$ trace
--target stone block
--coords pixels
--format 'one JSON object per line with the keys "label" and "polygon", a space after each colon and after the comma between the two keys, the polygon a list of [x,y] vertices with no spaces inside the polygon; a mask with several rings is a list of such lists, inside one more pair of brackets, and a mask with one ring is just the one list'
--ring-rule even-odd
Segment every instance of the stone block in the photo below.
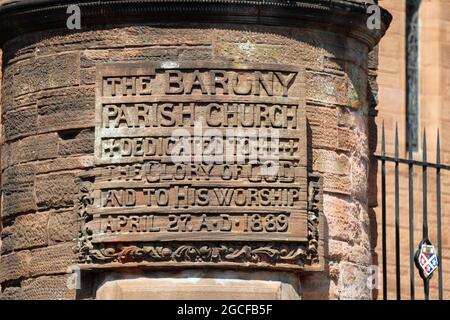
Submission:
{"label": "stone block", "polygon": [[21,293],[22,291],[20,287],[7,287],[1,292],[0,293],[0,300],[4,301],[13,300],[21,300]]}
{"label": "stone block", "polygon": [[327,73],[311,72],[306,72],[306,83],[307,81],[306,90],[306,95],[307,99],[318,101],[323,103],[343,105],[347,105],[347,83],[346,78]]}
{"label": "stone block", "polygon": [[60,142],[59,147],[59,155],[62,156],[78,155],[83,154],[94,154],[94,143],[95,137],[93,129],[84,129],[72,136],[67,137],[60,133],[60,137],[63,136]]}
{"label": "stone block", "polygon": [[356,149],[356,144],[355,146],[356,140],[355,134],[352,129],[342,128],[339,127],[337,130],[338,132],[337,141],[338,139],[338,149],[343,151],[350,152]]}
{"label": "stone block", "polygon": [[357,243],[361,236],[361,232],[362,232],[359,219],[359,213],[355,204],[337,197],[325,194],[324,197],[324,211],[326,218],[328,229],[328,238],[338,240],[350,243]]}
{"label": "stone block", "polygon": [[2,191],[5,193],[10,194],[14,192],[23,192],[28,190],[34,186],[34,175],[35,169],[33,165],[27,165],[20,165],[12,167],[6,169],[2,176]]}
{"label": "stone block", "polygon": [[2,215],[4,218],[21,213],[30,212],[36,210],[36,201],[33,188],[27,188],[20,192],[14,192],[10,194],[4,193],[3,196],[1,206],[2,204]]}
{"label": "stone block", "polygon": [[38,101],[38,132],[56,131],[79,128],[94,127],[94,90],[91,88],[72,88],[70,89],[65,89],[49,91],[41,95]]}
{"label": "stone block", "polygon": [[48,236],[47,232],[48,218],[48,213],[34,213],[36,214],[31,214],[19,216],[15,219],[13,224],[4,228],[2,232],[2,252],[6,252],[14,250],[43,246],[48,244]]}
{"label": "stone block", "polygon": [[69,171],[80,169],[92,168],[94,164],[93,156],[82,156],[80,157],[75,157],[59,158],[46,161],[41,161],[35,165],[36,170],[36,174],[39,175],[60,171]]}
{"label": "stone block", "polygon": [[14,95],[17,96],[36,92],[45,89],[64,87],[75,85],[79,83],[79,71],[78,73],[79,59],[78,54],[74,53],[65,53],[58,55],[51,55],[27,60],[23,62],[18,62],[13,80],[14,86]]}
{"label": "stone block", "polygon": [[15,152],[13,153],[14,159],[13,163],[19,163],[38,160],[43,160],[57,157],[58,141],[58,137],[56,133],[47,134],[28,137],[21,140],[14,144],[14,148]]}
{"label": "stone block", "polygon": [[[163,28],[147,26],[130,26],[124,27],[105,29],[100,32],[95,30],[78,33],[72,33],[62,37],[57,33],[49,32],[47,37],[38,43],[38,55],[45,55],[60,52],[91,49],[107,48],[123,50],[124,47],[153,46],[190,46],[199,45],[206,46],[212,44],[212,32],[203,32],[199,33],[197,28]],[[121,42],[116,40],[121,38]]]}
{"label": "stone block", "polygon": [[30,257],[29,271],[32,276],[53,274],[60,273],[65,273],[70,265],[72,265],[75,258],[75,254],[73,249],[75,245],[74,241],[62,244],[48,247],[40,249],[37,249],[30,251]]}
{"label": "stone block", "polygon": [[352,183],[351,179],[349,175],[344,175],[333,173],[324,172],[323,176],[324,186],[324,192],[334,193],[344,195],[352,195]]}
{"label": "stone block", "polygon": [[371,261],[371,254],[365,247],[358,245],[350,245],[346,242],[330,239],[329,242],[329,259],[337,262],[342,261],[347,261],[355,263],[359,265],[369,266]]}
{"label": "stone block", "polygon": [[[195,47],[191,48],[187,47],[186,48],[174,47],[167,47],[165,48],[136,48],[115,50],[117,49],[109,50],[90,50],[83,52],[80,58],[81,68],[87,68],[94,67],[98,64],[103,63],[107,63],[121,61],[162,61],[182,59],[183,54],[187,60],[204,59],[211,59],[211,48]],[[188,54],[190,53],[195,53],[192,55]]]}
{"label": "stone block", "polygon": [[303,295],[302,298],[304,300],[325,300],[329,299],[330,293],[330,280],[329,276],[327,272],[315,272],[313,273],[305,273],[301,278],[301,283]]}
{"label": "stone block", "polygon": [[352,189],[352,193],[356,199],[366,204],[368,197],[368,173],[369,167],[367,159],[353,158],[352,161],[352,169],[351,173]]}
{"label": "stone block", "polygon": [[325,172],[338,174],[345,175],[350,175],[350,161],[348,157],[344,154],[339,154],[334,151],[317,149],[313,151],[313,171]]}
{"label": "stone block", "polygon": [[58,212],[51,212],[49,215],[49,223],[48,227],[49,241],[53,243],[72,241],[77,237],[77,223],[76,216],[73,210]]}
{"label": "stone block", "polygon": [[39,208],[55,208],[73,206],[73,193],[75,188],[74,173],[62,173],[60,174],[50,174],[36,177],[36,192],[37,204]]}
{"label": "stone block", "polygon": [[372,290],[369,285],[369,281],[370,271],[367,267],[361,266],[353,263],[347,262],[343,262],[339,264],[339,279],[338,283],[340,288],[340,299],[347,300],[359,300],[372,299]]}
{"label": "stone block", "polygon": [[313,148],[323,148],[336,149],[337,145],[337,114],[336,109],[317,106],[315,105],[307,105],[307,116],[308,122],[310,126],[312,135],[312,142]]}
{"label": "stone block", "polygon": [[67,285],[68,279],[68,275],[60,275],[56,276],[43,276],[35,278],[25,279],[27,280],[22,281],[22,290],[23,290],[21,298],[24,300],[62,300],[75,299],[76,294],[75,289],[69,289]]}
{"label": "stone block", "polygon": [[4,115],[3,124],[3,130],[5,142],[6,141],[17,138],[22,136],[26,136],[35,134],[37,130],[37,110],[33,105],[24,109],[9,112]]}

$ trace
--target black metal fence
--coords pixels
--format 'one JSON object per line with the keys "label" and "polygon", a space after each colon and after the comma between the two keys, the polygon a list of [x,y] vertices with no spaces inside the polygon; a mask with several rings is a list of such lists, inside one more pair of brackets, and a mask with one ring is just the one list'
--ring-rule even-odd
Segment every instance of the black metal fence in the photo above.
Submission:
{"label": "black metal fence", "polygon": [[[427,162],[427,153],[426,130],[423,131],[422,152],[422,161],[414,160],[411,148],[409,148],[407,159],[399,158],[398,128],[396,124],[395,137],[395,149],[394,156],[386,156],[385,128],[383,122],[382,130],[381,155],[374,155],[381,164],[381,214],[382,246],[382,266],[383,272],[382,277],[383,299],[387,300],[388,286],[394,283],[388,283],[387,277],[388,275],[386,250],[387,250],[386,218],[393,212],[387,212],[386,203],[386,163],[391,163],[395,166],[394,177],[395,181],[394,186],[395,201],[394,206],[395,226],[395,275],[396,299],[401,300],[401,271],[400,264],[402,258],[400,248],[400,207],[399,184],[400,179],[399,170],[400,165],[407,165],[408,170],[409,218],[409,283],[411,300],[415,300],[415,272],[419,272],[420,276],[423,280],[424,294],[425,299],[428,300],[430,291],[429,281],[436,272],[438,277],[438,299],[443,300],[442,230],[441,223],[441,170],[450,170],[450,165],[440,164],[440,144],[439,129],[437,133],[436,158],[436,163]],[[428,175],[431,170],[435,171],[436,177],[436,221],[437,228],[436,233],[437,253],[429,239],[428,219],[429,215],[427,203],[428,193]],[[421,168],[422,174],[422,212],[423,216],[422,225],[422,240],[415,242],[414,236],[414,168]]]}

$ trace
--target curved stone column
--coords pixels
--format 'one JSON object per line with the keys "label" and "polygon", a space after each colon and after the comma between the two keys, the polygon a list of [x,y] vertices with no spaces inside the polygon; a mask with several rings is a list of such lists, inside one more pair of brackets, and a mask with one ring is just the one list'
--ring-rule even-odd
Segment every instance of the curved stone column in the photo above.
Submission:
{"label": "curved stone column", "polygon": [[[356,1],[297,1],[293,4],[280,1],[127,1],[102,3],[76,2],[81,10],[81,30],[67,30],[67,5],[57,1],[6,1],[0,8],[0,39],[3,51],[2,80],[2,193],[1,214],[3,227],[0,267],[1,299],[67,299],[95,297],[126,298],[126,287],[171,282],[181,285],[191,278],[200,279],[199,286],[190,288],[195,299],[202,287],[212,291],[211,298],[222,292],[224,298],[252,298],[251,290],[234,296],[220,286],[247,283],[255,293],[261,288],[274,288],[261,293],[261,298],[371,298],[371,291],[366,284],[371,258],[367,181],[369,163],[368,126],[369,115],[368,55],[390,24],[390,15],[382,9],[380,30],[368,30],[366,5]],[[247,221],[237,205],[229,210],[234,226],[228,230],[226,219],[221,216],[222,229],[212,222],[194,232],[159,233],[150,228],[151,214],[141,215],[133,206],[145,207],[143,188],[151,188],[152,184],[139,185],[141,166],[146,164],[134,142],[132,160],[128,161],[123,142],[108,149],[104,144],[108,137],[157,136],[171,126],[169,113],[174,110],[174,126],[190,128],[192,124],[183,122],[190,112],[168,108],[140,122],[137,108],[128,119],[123,115],[126,129],[110,132],[108,125],[121,127],[119,113],[121,103],[142,103],[136,96],[147,96],[144,100],[156,96],[173,104],[186,102],[186,110],[207,110],[210,101],[223,103],[242,102],[271,127],[277,121],[266,120],[278,105],[286,106],[285,130],[280,132],[283,151],[290,152],[297,171],[291,186],[298,187],[298,193],[290,193],[286,184],[289,209],[274,211],[289,218],[289,227],[283,228],[284,218],[280,218],[274,234],[266,224],[275,205],[259,197],[254,204],[250,194],[244,213],[260,209],[265,228],[260,232],[253,223],[251,233],[240,229]],[[265,186],[247,181],[248,173],[230,183],[207,181],[206,189],[247,185],[258,190]],[[130,203],[113,193],[108,194],[108,183],[122,190],[135,190]],[[81,272],[82,290],[70,289],[70,267]],[[251,91],[233,84],[232,78],[241,76],[253,79]],[[166,215],[174,215],[179,229],[179,206],[171,202],[164,207]],[[168,226],[158,216],[156,220],[160,231]],[[197,209],[209,218],[217,213]],[[156,298],[143,289],[142,298]],[[267,109],[257,109],[253,104],[268,104]],[[187,83],[180,82],[179,74],[186,75]],[[215,127],[225,126],[215,118]],[[155,192],[165,186],[155,183]],[[118,208],[111,208],[113,200],[118,202]],[[291,110],[296,110],[293,126]],[[296,144],[289,146],[291,134]],[[119,108],[104,109],[115,103]],[[147,122],[149,129],[139,128]]]}

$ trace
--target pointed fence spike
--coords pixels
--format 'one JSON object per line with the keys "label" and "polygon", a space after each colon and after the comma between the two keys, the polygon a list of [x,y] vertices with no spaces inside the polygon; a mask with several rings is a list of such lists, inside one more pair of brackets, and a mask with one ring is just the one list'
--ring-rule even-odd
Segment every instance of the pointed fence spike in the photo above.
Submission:
{"label": "pointed fence spike", "polygon": [[399,150],[398,133],[398,125],[396,121],[395,137],[395,157],[397,161],[399,157]]}
{"label": "pointed fence spike", "polygon": [[423,135],[423,160],[424,166],[427,161],[427,149],[426,132],[426,128],[424,128]]}
{"label": "pointed fence spike", "polygon": [[385,132],[384,119],[382,122],[382,136],[381,147],[381,151],[383,158],[385,155]]}
{"label": "pointed fence spike", "polygon": [[437,130],[437,141],[436,158],[436,163],[439,164],[440,164],[440,132],[438,128]]}

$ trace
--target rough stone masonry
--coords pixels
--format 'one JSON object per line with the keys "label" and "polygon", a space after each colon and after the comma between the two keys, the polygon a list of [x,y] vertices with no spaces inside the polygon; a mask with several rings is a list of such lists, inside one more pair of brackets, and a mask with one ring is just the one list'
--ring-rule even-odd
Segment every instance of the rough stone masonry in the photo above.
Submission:
{"label": "rough stone masonry", "polygon": [[[87,5],[81,1],[81,30],[67,30],[65,1],[30,1],[0,2],[0,41],[3,53],[2,78],[1,220],[0,299],[179,298],[371,299],[371,289],[367,286],[371,256],[367,185],[369,161],[368,115],[369,110],[368,57],[390,23],[390,14],[380,10],[381,30],[368,30],[366,5],[359,1],[321,1],[303,0],[292,3],[261,1],[116,1]],[[250,147],[256,131],[258,138],[277,137],[277,175],[266,175],[266,160],[274,159],[262,145]],[[213,155],[231,157],[208,161],[192,154],[179,163],[173,160],[174,153],[189,149],[203,153],[216,143],[215,136],[228,137]],[[74,266],[81,271],[81,290],[69,286]],[[175,128],[183,131],[174,139]]]}

